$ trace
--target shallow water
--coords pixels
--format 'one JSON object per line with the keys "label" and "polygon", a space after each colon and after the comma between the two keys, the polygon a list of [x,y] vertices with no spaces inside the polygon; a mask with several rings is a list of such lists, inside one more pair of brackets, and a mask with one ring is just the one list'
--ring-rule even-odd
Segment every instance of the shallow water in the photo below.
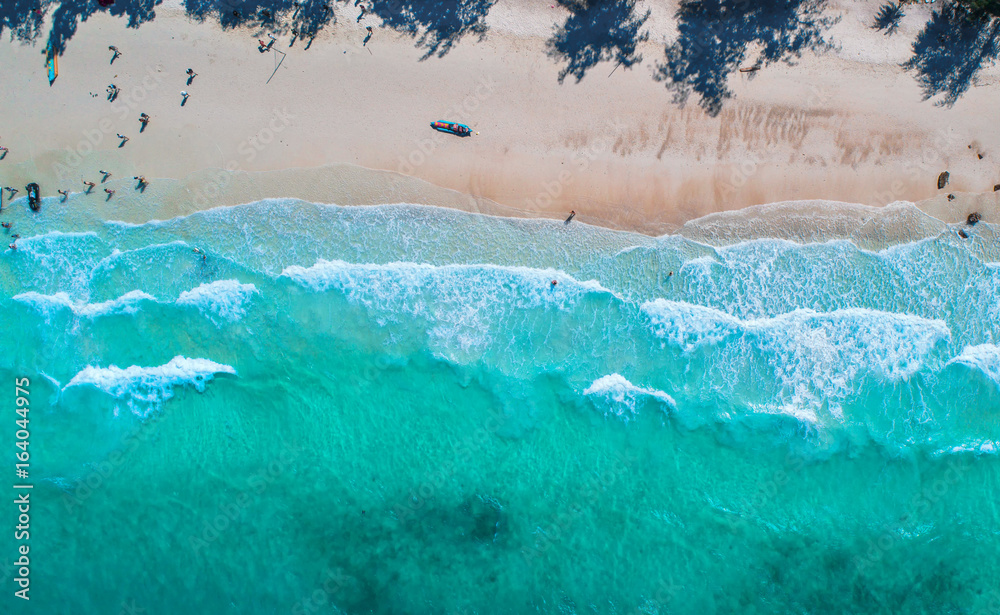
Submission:
{"label": "shallow water", "polygon": [[[140,225],[100,221],[79,210],[17,218],[18,249],[0,257],[0,333],[6,341],[0,375],[31,377],[32,611],[48,613],[331,613],[463,613],[1000,612],[997,443],[1000,435],[1000,265],[983,260],[984,247],[949,233],[872,252],[845,241],[806,244],[764,239],[717,248],[674,236],[655,238],[561,222],[503,219],[412,205],[346,208],[273,200]],[[5,531],[0,562],[13,560],[17,543]],[[6,567],[4,604],[20,603]],[[14,452],[14,414],[0,441]]]}

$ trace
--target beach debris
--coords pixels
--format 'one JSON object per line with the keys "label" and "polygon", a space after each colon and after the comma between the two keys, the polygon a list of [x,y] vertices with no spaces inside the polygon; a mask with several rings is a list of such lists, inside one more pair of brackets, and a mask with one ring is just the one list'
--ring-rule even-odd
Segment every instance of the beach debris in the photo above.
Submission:
{"label": "beach debris", "polygon": [[981,219],[981,215],[977,212],[973,212],[968,215],[967,220],[967,225],[973,226],[978,223]]}
{"label": "beach debris", "polygon": [[937,180],[937,188],[940,189],[944,188],[949,182],[950,174],[948,171],[943,171],[945,172],[940,173]]}
{"label": "beach debris", "polygon": [[744,67],[739,69],[739,71],[743,73],[747,73],[756,71],[760,69],[760,66],[752,66],[750,67]]}
{"label": "beach debris", "polygon": [[965,232],[966,231],[960,229],[958,232],[958,234],[961,238],[966,239],[970,236]]}
{"label": "beach debris", "polygon": [[952,201],[956,198],[954,194],[948,194],[947,199],[949,200],[947,201]]}
{"label": "beach debris", "polygon": [[27,184],[26,188],[29,206],[32,211],[38,211],[41,203],[39,184],[32,182]]}

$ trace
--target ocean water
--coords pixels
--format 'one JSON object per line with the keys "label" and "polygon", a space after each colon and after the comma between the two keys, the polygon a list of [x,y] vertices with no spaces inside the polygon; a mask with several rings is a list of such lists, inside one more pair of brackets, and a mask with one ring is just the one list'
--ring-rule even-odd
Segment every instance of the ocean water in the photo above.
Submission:
{"label": "ocean water", "polygon": [[47,202],[38,217],[13,208],[18,249],[0,255],[0,363],[8,415],[0,440],[11,473],[15,459],[14,378],[31,378],[31,603],[14,598],[16,505],[5,505],[0,553],[3,613],[564,613],[1000,613],[1000,265],[983,259],[982,236],[963,240],[952,232],[871,252],[844,241],[803,244],[764,239],[716,247],[673,236],[656,238],[552,221],[503,219],[419,206],[348,208],[271,200],[138,225],[96,220],[83,209]]}

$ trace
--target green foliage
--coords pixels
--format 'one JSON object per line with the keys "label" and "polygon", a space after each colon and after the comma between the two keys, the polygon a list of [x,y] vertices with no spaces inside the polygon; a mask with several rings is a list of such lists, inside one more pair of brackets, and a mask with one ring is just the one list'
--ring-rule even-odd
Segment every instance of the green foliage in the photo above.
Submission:
{"label": "green foliage", "polygon": [[988,14],[994,16],[1000,16],[1000,0],[959,0],[960,3],[970,9],[971,12],[981,14]]}

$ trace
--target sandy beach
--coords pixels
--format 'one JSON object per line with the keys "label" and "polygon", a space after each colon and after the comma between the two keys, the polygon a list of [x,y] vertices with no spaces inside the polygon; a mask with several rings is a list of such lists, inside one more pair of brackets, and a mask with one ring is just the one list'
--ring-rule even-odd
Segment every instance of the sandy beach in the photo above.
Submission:
{"label": "sandy beach", "polygon": [[[346,205],[403,202],[440,205],[503,215],[561,217],[575,209],[580,221],[655,234],[671,232],[706,214],[783,201],[818,200],[876,206],[910,200],[944,222],[960,222],[974,209],[995,222],[998,201],[992,187],[1000,182],[1000,125],[993,121],[1000,94],[1000,67],[986,63],[952,107],[925,100],[913,73],[901,67],[934,5],[911,5],[892,37],[871,28],[877,5],[843,0],[829,3],[823,13],[832,23],[822,32],[829,48],[805,49],[800,57],[727,76],[732,97],[722,99],[717,114],[704,108],[696,92],[682,105],[655,74],[664,61],[664,46],[678,37],[677,2],[640,2],[636,10],[649,13],[636,51],[643,59],[628,68],[607,60],[590,66],[579,82],[572,73],[559,82],[567,61],[552,54],[547,42],[570,13],[558,3],[499,0],[486,15],[484,36],[466,35],[442,55],[428,53],[419,38],[382,26],[381,20],[348,4],[336,3],[337,24],[322,30],[308,48],[278,27],[273,48],[261,54],[257,44],[267,31],[244,27],[223,30],[215,20],[196,21],[173,1],[156,6],[154,19],[130,29],[126,20],[99,11],[79,26],[59,60],[59,77],[49,85],[44,63],[44,35],[33,44],[3,41],[0,56],[8,91],[0,103],[4,123],[0,140],[10,151],[0,165],[1,183],[17,187],[36,180],[47,197],[62,189],[80,192],[83,180],[99,182],[93,194],[69,199],[107,210],[106,216],[135,222],[272,196]],[[465,121],[477,134],[464,140],[429,129],[430,120]],[[116,195],[106,203],[98,170],[109,170]],[[116,102],[106,100],[105,88],[112,82],[121,89]],[[131,177],[146,177],[150,187],[140,196]],[[155,201],[155,207],[129,208],[129,198]],[[749,48],[743,65],[754,66],[761,50]],[[950,173],[949,185],[939,191],[936,181],[942,171]],[[109,44],[117,46],[123,55],[110,64]],[[149,126],[140,133],[139,113],[151,115]],[[367,25],[374,27],[371,39],[363,45]],[[198,73],[188,86],[186,68]],[[130,137],[121,148],[116,134]]]}

